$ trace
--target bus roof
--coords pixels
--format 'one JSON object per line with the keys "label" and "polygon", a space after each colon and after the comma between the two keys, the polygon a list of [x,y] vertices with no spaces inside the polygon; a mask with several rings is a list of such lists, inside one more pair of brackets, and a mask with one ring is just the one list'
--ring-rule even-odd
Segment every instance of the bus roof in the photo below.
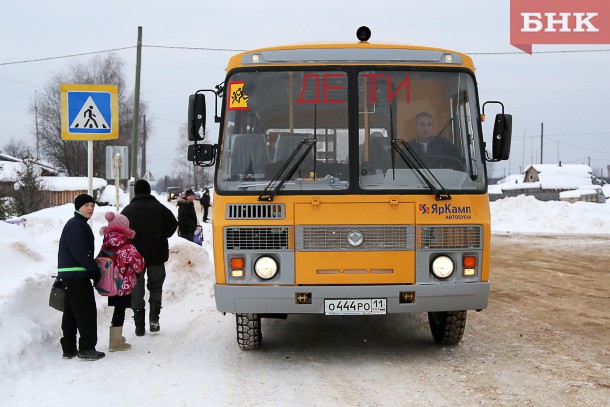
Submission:
{"label": "bus roof", "polygon": [[322,43],[300,44],[271,47],[246,51],[231,57],[226,72],[239,67],[274,66],[285,66],[346,65],[384,65],[431,66],[460,67],[475,70],[472,60],[468,55],[447,49],[399,44],[360,42],[356,43]]}

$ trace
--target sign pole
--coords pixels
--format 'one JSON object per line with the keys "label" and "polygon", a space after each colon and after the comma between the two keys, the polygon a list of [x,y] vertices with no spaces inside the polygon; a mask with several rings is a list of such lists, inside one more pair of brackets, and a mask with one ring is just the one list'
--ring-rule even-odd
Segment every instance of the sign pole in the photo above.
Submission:
{"label": "sign pole", "polygon": [[121,157],[122,156],[118,153],[114,155],[113,160],[113,164],[115,177],[115,181],[116,203],[116,207],[117,213],[119,210],[119,186],[120,188],[119,179],[119,174],[121,162],[122,161]]}
{"label": "sign pole", "polygon": [[93,174],[93,140],[88,140],[88,194],[92,196],[93,196],[92,180]]}

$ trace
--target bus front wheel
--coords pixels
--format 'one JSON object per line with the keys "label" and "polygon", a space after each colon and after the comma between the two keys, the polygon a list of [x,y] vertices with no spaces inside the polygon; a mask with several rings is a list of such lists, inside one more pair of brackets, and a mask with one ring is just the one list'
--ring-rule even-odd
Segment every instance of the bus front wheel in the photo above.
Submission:
{"label": "bus front wheel", "polygon": [[262,340],[261,323],[260,315],[255,313],[241,313],[236,315],[236,322],[237,340],[239,347],[243,350],[251,350],[259,348]]}
{"label": "bus front wheel", "polygon": [[462,338],[465,328],[467,311],[445,311],[443,312],[429,312],[428,317],[430,328],[435,342],[444,345],[456,345]]}

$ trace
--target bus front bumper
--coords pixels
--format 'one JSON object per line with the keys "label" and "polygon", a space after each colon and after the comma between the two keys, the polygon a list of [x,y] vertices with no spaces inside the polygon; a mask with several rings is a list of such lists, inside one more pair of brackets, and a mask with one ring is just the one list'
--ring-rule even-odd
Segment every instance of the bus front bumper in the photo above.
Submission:
{"label": "bus front bumper", "polygon": [[[468,283],[405,285],[345,286],[253,286],[223,285],[215,284],[215,294],[217,310],[221,312],[234,313],[297,314],[301,313],[316,314],[325,314],[325,300],[336,299],[378,299],[383,298],[387,300],[387,313],[427,312],[438,311],[471,310],[480,310],[487,307],[490,290],[490,282],[472,282]],[[297,295],[310,294],[310,303],[297,304]],[[413,302],[401,302],[401,293],[413,293]]]}

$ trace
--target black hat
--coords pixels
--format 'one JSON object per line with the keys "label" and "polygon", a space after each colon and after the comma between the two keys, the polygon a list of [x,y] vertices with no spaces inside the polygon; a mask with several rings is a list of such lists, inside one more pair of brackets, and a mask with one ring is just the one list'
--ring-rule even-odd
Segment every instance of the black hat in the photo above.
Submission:
{"label": "black hat", "polygon": [[191,189],[187,189],[185,192],[185,197],[192,195],[193,196],[195,195],[193,191]]}
{"label": "black hat", "polygon": [[81,194],[76,197],[74,201],[75,209],[78,210],[84,205],[88,203],[94,203],[95,201],[93,197],[87,194]]}
{"label": "black hat", "polygon": [[135,182],[134,187],[134,193],[135,195],[144,194],[149,194],[151,193],[151,189],[150,185],[147,181],[143,179],[140,179]]}

